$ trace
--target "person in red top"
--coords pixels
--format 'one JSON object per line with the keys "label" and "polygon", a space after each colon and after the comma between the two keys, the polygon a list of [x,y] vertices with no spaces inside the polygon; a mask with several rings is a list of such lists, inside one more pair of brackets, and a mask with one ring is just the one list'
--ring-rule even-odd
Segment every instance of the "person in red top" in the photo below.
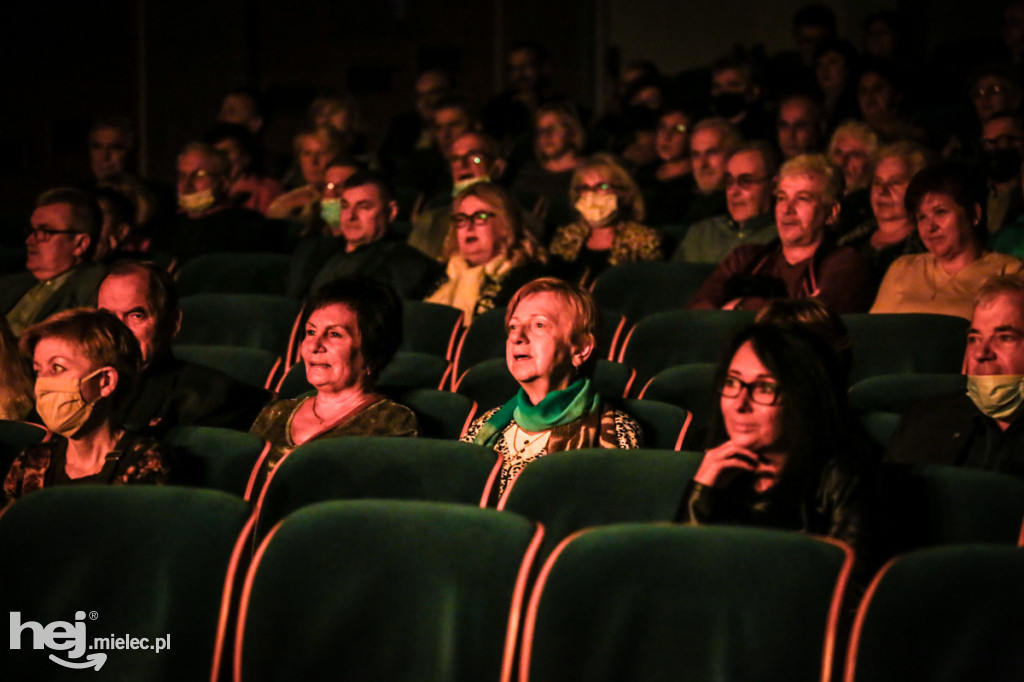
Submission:
{"label": "person in red top", "polygon": [[741,245],[730,252],[692,298],[688,307],[692,309],[758,309],[771,298],[817,298],[838,313],[865,312],[870,306],[874,293],[869,264],[850,247],[835,248],[825,230],[838,219],[840,210],[839,199],[842,194],[842,174],[822,155],[800,155],[785,163],[780,170],[777,184],[775,213],[779,238],[765,245]]}

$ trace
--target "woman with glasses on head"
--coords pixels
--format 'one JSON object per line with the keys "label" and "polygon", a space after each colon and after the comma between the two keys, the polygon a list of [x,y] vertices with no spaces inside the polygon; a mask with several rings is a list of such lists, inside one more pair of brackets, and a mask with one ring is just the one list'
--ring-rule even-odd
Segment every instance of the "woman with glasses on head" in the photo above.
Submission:
{"label": "woman with glasses on head", "polygon": [[447,258],[445,278],[436,291],[424,300],[458,308],[463,311],[467,324],[477,314],[505,305],[519,286],[540,275],[547,257],[532,235],[523,229],[519,209],[509,195],[496,184],[481,182],[464,189],[454,200],[448,233],[443,250],[443,257]]}
{"label": "woman with glasses on head", "polygon": [[576,222],[561,228],[556,232],[550,247],[552,254],[575,267],[575,277],[583,284],[589,284],[607,267],[630,262],[663,260],[661,237],[659,231],[636,222],[644,219],[644,204],[639,189],[624,169],[610,155],[598,154],[584,161],[573,174],[570,196],[579,218]]}
{"label": "woman with glasses on head", "polygon": [[684,499],[681,520],[689,524],[736,523],[797,530],[844,540],[862,557],[867,534],[864,503],[866,461],[847,409],[843,368],[836,354],[825,339],[808,330],[791,325],[754,324],[739,333],[731,343],[718,370],[719,408],[711,427],[708,451]]}

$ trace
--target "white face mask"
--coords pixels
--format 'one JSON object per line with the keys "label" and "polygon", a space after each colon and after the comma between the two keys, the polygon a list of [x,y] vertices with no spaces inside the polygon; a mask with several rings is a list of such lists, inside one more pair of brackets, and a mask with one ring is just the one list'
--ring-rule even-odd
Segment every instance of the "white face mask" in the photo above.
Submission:
{"label": "white face mask", "polygon": [[967,395],[981,412],[994,419],[1006,419],[1015,413],[1024,401],[1024,375],[991,375],[979,376],[969,375],[967,379]]}
{"label": "white face mask", "polygon": [[618,197],[614,194],[600,194],[589,192],[580,196],[575,205],[576,209],[587,223],[597,226],[607,223],[617,211]]}
{"label": "white face mask", "polygon": [[35,383],[36,409],[48,429],[65,437],[73,436],[91,416],[96,402],[89,403],[82,394],[81,388],[84,383],[102,372],[104,368],[101,368],[80,379],[72,379],[59,376],[55,377],[38,377]]}
{"label": "white face mask", "polygon": [[180,194],[178,198],[179,206],[188,213],[193,214],[203,213],[214,205],[216,198],[212,189],[207,189],[187,194]]}

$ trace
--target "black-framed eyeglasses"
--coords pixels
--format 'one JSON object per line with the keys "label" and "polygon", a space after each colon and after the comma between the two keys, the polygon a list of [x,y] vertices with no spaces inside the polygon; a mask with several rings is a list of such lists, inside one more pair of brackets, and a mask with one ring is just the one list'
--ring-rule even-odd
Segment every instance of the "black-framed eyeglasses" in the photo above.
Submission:
{"label": "black-framed eyeglasses", "polygon": [[477,166],[486,163],[488,156],[485,154],[477,152],[471,152],[463,155],[454,155],[449,156],[449,162],[454,165],[455,163],[460,162],[468,166]]}
{"label": "black-framed eyeglasses", "polygon": [[775,405],[780,397],[780,390],[778,384],[774,381],[760,379],[747,383],[735,377],[727,376],[724,381],[720,390],[720,396],[728,398],[738,398],[745,388],[751,400],[755,403],[768,406]]}
{"label": "black-framed eyeglasses", "polygon": [[471,223],[477,226],[487,224],[497,213],[486,211],[478,211],[470,215],[463,213],[459,213],[451,215],[451,221],[457,228],[461,229],[466,227]]}
{"label": "black-framed eyeglasses", "polygon": [[724,184],[727,189],[736,186],[743,190],[749,190],[756,185],[763,183],[768,180],[771,176],[756,176],[752,174],[741,174],[736,176],[726,173],[724,177]]}
{"label": "black-framed eyeglasses", "polygon": [[575,187],[576,194],[582,195],[586,193],[593,193],[606,195],[615,192],[615,188],[611,183],[604,182],[591,185],[582,184]]}
{"label": "black-framed eyeglasses", "polygon": [[68,230],[57,230],[46,228],[26,228],[24,232],[26,240],[30,237],[34,236],[38,242],[45,242],[50,240],[53,235],[63,234],[68,235],[84,234],[80,231]]}

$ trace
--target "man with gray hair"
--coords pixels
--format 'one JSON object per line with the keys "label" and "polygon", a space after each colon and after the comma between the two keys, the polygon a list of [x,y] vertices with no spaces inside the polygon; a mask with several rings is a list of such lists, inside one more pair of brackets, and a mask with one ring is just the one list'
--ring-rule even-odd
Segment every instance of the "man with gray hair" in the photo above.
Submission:
{"label": "man with gray hair", "polygon": [[870,306],[874,294],[869,265],[854,249],[848,247],[836,248],[828,238],[826,227],[839,219],[843,175],[822,155],[802,155],[789,160],[780,169],[776,192],[775,217],[779,238],[764,245],[750,244],[739,246],[732,250],[693,297],[688,307],[695,309],[758,309],[772,298],[818,298],[835,313],[865,312]]}
{"label": "man with gray hair", "polygon": [[97,290],[104,273],[103,266],[90,262],[100,235],[102,213],[90,193],[74,188],[56,188],[43,193],[37,199],[25,240],[27,255],[25,271],[0,277],[0,308],[15,334],[20,335],[25,328],[61,310],[94,304]]}
{"label": "man with gray hair", "polygon": [[229,159],[219,150],[202,142],[189,142],[178,157],[177,199],[179,211],[174,223],[154,236],[153,250],[171,255],[180,263],[203,253],[231,251],[235,252],[274,250],[265,233],[265,219],[259,212],[231,205],[229,198]]}

